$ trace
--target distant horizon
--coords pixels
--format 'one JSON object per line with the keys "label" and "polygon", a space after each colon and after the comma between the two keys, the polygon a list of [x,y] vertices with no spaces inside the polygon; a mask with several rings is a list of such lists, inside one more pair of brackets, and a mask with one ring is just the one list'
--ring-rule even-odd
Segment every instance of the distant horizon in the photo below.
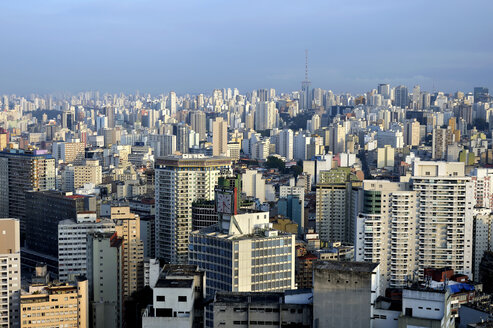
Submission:
{"label": "distant horizon", "polygon": [[410,88],[417,83],[425,90],[472,90],[474,86],[493,87],[493,22],[489,16],[493,9],[493,2],[471,2],[466,4],[457,0],[399,2],[384,0],[373,3],[361,0],[349,0],[343,3],[319,0],[300,3],[294,0],[250,1],[231,2],[220,0],[178,2],[150,0],[137,1],[49,0],[42,2],[27,0],[22,2],[6,1],[0,3],[0,28],[7,33],[0,34],[0,42],[4,48],[1,54],[0,94],[35,94],[77,93],[81,90],[98,90],[109,93],[135,93],[136,89],[156,95],[173,91],[180,95],[206,93],[218,86],[230,85],[244,91],[272,87],[284,93],[299,90],[305,71],[305,48],[308,52],[309,77],[313,86],[339,93],[361,94],[376,87],[378,83],[403,84]]}

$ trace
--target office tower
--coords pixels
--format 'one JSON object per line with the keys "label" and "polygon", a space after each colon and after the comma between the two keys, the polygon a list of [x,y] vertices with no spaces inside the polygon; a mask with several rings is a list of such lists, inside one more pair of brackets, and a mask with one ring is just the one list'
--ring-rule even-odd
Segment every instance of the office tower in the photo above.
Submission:
{"label": "office tower", "polygon": [[355,260],[376,263],[380,263],[380,283],[381,287],[401,288],[406,286],[408,280],[413,279],[413,274],[417,268],[417,249],[418,244],[417,231],[416,193],[409,190],[408,184],[404,183],[391,182],[384,180],[364,180],[363,185],[361,208],[356,220],[355,251]]}
{"label": "office tower", "polygon": [[224,156],[227,154],[228,140],[227,123],[222,117],[218,117],[213,123],[213,129],[212,127],[213,136],[212,134],[213,140],[213,156]]}
{"label": "office tower", "polygon": [[413,101],[413,108],[418,109],[422,108],[421,107],[421,90],[419,85],[415,85],[413,88],[412,103]]}
{"label": "office tower", "polygon": [[293,159],[298,160],[307,160],[308,146],[310,143],[310,137],[306,136],[305,134],[299,133],[294,135],[293,140]]}
{"label": "office tower", "polygon": [[346,144],[345,145],[346,135],[346,130],[345,126],[338,123],[337,123],[330,125],[329,130],[330,128],[329,149],[333,154],[337,154],[345,152]]}
{"label": "office tower", "polygon": [[293,131],[290,129],[283,129],[279,134],[278,138],[278,142],[277,149],[279,155],[286,158],[286,160],[290,160],[293,159]]}
{"label": "office tower", "polygon": [[288,195],[283,198],[280,197],[278,201],[278,214],[290,219],[298,225],[297,233],[300,234],[304,233],[304,204],[303,199],[298,195]]}
{"label": "office tower", "polygon": [[480,281],[479,270],[481,262],[485,253],[493,251],[493,216],[491,212],[490,208],[474,208],[473,218],[474,222],[473,239],[474,242],[473,247],[473,276],[476,281]]}
{"label": "office tower", "polygon": [[241,151],[241,143],[239,142],[228,142],[227,147],[227,157],[231,158],[232,160],[236,162],[237,161],[240,159]]}
{"label": "office tower", "polygon": [[412,147],[421,145],[420,144],[420,123],[415,119],[411,119],[413,120],[406,120],[404,124],[404,141],[405,145]]}
{"label": "office tower", "polygon": [[21,296],[20,304],[22,320],[21,324],[21,328],[51,327],[73,327],[90,328],[89,319],[89,309],[88,280],[84,277],[80,277],[74,284],[62,283],[57,283],[42,285],[30,285],[29,292]]}
{"label": "office tower", "polygon": [[152,306],[148,306],[142,317],[142,328],[167,327],[204,327],[205,277],[204,271],[200,271],[197,266],[191,265],[174,265],[168,264],[163,267],[155,284],[152,288],[153,292],[153,301]]}
{"label": "office tower", "polygon": [[320,261],[315,263],[313,275],[313,328],[332,327],[372,327],[372,321],[375,301],[380,294],[380,289],[379,280],[375,278],[379,276],[379,263],[353,262]]}
{"label": "office tower", "polygon": [[432,159],[446,159],[448,145],[453,144],[455,140],[455,136],[450,128],[437,128],[439,127],[433,129],[432,144]]}
{"label": "office tower", "polygon": [[255,116],[255,130],[258,131],[268,130],[272,129],[277,126],[277,111],[276,107],[275,102],[270,101],[259,102],[257,105],[256,103]]}
{"label": "office tower", "polygon": [[489,92],[488,88],[482,87],[475,87],[474,90],[474,103],[476,103],[480,102],[485,103],[489,102],[490,99]]}
{"label": "office tower", "polygon": [[320,235],[320,239],[325,242],[340,242],[353,243],[355,228],[354,223],[355,211],[357,210],[353,205],[353,199],[354,195],[353,190],[361,187],[361,182],[351,170],[351,168],[335,168],[329,171],[322,171],[320,181],[316,187],[316,230]]}
{"label": "office tower", "polygon": [[189,115],[189,122],[192,128],[195,132],[199,133],[199,137],[201,141],[206,139],[206,116],[204,112],[200,111],[191,111]]}
{"label": "office tower", "polygon": [[169,135],[165,134],[163,135],[150,135],[148,143],[153,148],[155,157],[158,157],[172,155],[177,149],[177,137],[174,135]]}
{"label": "office tower", "polygon": [[90,183],[96,185],[96,186],[102,183],[102,168],[99,164],[99,160],[86,160],[84,165],[76,165],[74,166],[70,165],[65,167],[61,174],[61,190],[67,192],[73,192],[77,189],[82,188],[86,184]]}
{"label": "office tower", "polygon": [[0,170],[1,174],[0,179],[0,208],[0,217],[10,217],[20,219],[21,238],[25,235],[25,210],[26,206],[25,197],[27,191],[34,190],[38,191],[55,189],[55,160],[46,151],[36,150],[32,151],[16,150],[7,150],[0,153]]}
{"label": "office tower", "polygon": [[105,115],[107,119],[107,127],[111,129],[115,128],[115,108],[111,106],[107,106],[106,108],[105,106]]}
{"label": "office tower", "polygon": [[172,91],[172,92],[169,93],[167,103],[167,108],[169,111],[169,115],[171,116],[175,116],[177,112],[177,98],[176,93]]}
{"label": "office tower", "polygon": [[58,275],[58,279],[63,282],[72,281],[75,276],[87,276],[87,237],[89,233],[98,232],[102,232],[115,233],[115,223],[110,220],[97,220],[97,213],[78,213],[76,220],[67,219],[59,222],[58,227],[58,262],[59,266]]}
{"label": "office tower", "polygon": [[191,203],[199,199],[210,200],[214,199],[214,188],[220,176],[229,175],[231,168],[231,159],[216,157],[206,157],[202,155],[181,155],[183,156],[165,157],[157,159],[155,164],[156,198],[156,257],[172,263],[185,263],[188,258],[188,237],[191,231]]}
{"label": "office tower", "polygon": [[[206,294],[209,298],[219,291],[281,291],[294,288],[295,284],[294,276],[295,236],[291,234],[285,234],[269,228],[269,212],[254,212],[234,215],[226,214],[220,215],[220,224],[192,232],[190,239],[189,263],[198,266],[206,272]],[[206,321],[211,319],[206,316]]]}
{"label": "office tower", "polygon": [[378,87],[377,92],[385,98],[383,99],[390,99],[390,85],[388,84],[379,84]]}
{"label": "office tower", "polygon": [[38,254],[44,254],[56,258],[58,255],[58,226],[59,222],[67,219],[76,220],[78,213],[85,212],[96,212],[96,197],[77,195],[55,191],[42,191],[38,192],[26,192],[26,224],[29,228],[26,238],[26,245],[29,250],[34,251]]}
{"label": "office tower", "polygon": [[262,177],[262,173],[256,170],[252,169],[247,169],[242,175],[242,190],[246,196],[251,197],[258,199],[261,203],[265,202],[265,181]]}
{"label": "office tower", "polygon": [[122,249],[123,253],[122,260],[123,273],[121,278],[122,280],[122,291],[123,297],[130,297],[135,292],[143,288],[143,263],[144,259],[143,252],[143,243],[140,238],[140,219],[138,215],[130,212],[130,208],[127,206],[122,206],[114,207],[112,206],[110,210],[111,215],[111,219],[115,224],[115,228],[117,236],[123,239]]}
{"label": "office tower", "polygon": [[473,186],[470,178],[465,176],[465,164],[461,162],[438,162],[418,161],[414,163],[413,175],[411,181],[413,188],[417,195],[419,243],[418,252],[418,267],[421,279],[423,276],[424,268],[435,267],[451,267],[455,272],[465,274],[472,278],[473,214],[474,201]]}
{"label": "office tower", "polygon": [[20,227],[19,220],[4,218],[0,220],[0,275],[3,278],[0,281],[0,287],[2,291],[0,298],[0,327],[5,328],[10,328],[19,327],[20,322],[19,303],[20,298],[21,280],[20,245]]}
{"label": "office tower", "polygon": [[408,91],[407,87],[400,85],[395,88],[394,95],[394,104],[396,107],[407,108],[409,104],[409,100]]}
{"label": "office tower", "polygon": [[198,230],[209,226],[218,223],[218,218],[217,213],[215,208],[215,204],[214,200],[198,200],[192,203],[192,231]]}
{"label": "office tower", "polygon": [[257,97],[258,97],[260,102],[265,102],[269,100],[269,94],[267,89],[258,89],[257,92]]}
{"label": "office tower", "polygon": [[394,168],[395,153],[395,149],[389,145],[386,145],[382,148],[378,148],[377,151],[377,168],[386,168],[390,170]]}
{"label": "office tower", "polygon": [[179,123],[179,124],[173,126],[173,133],[176,137],[176,150],[182,153],[183,154],[185,154],[189,152],[189,134],[190,130],[188,126],[187,125],[183,123]]}
{"label": "office tower", "polygon": [[122,307],[123,303],[122,298],[123,251],[122,247],[123,239],[117,237],[116,233],[104,233],[95,232],[88,234],[87,249],[87,267],[89,286],[89,292],[91,305],[93,328],[118,328],[122,326]]}

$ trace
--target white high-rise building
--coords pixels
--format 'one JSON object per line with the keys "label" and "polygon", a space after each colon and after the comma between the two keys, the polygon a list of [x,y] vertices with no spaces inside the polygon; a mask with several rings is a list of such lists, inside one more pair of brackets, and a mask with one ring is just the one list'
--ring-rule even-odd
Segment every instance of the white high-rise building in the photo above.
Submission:
{"label": "white high-rise building", "polygon": [[248,169],[242,175],[242,192],[244,192],[246,196],[257,198],[261,203],[265,202],[265,181],[262,177],[262,173],[252,169],[252,170]]}
{"label": "white high-rise building", "polygon": [[474,278],[479,281],[479,266],[485,252],[493,250],[493,216],[490,208],[474,208],[474,239],[473,251],[474,269]]}
{"label": "white high-rise building", "polygon": [[231,159],[223,157],[207,157],[200,155],[185,154],[181,156],[170,156],[157,159],[155,165],[155,192],[156,214],[155,222],[156,240],[156,257],[172,263],[185,263],[188,259],[188,240],[192,229],[191,218],[191,212],[192,202],[199,199],[210,200],[214,199],[214,189],[219,177],[230,175],[231,171]]}
{"label": "white high-rise building", "polygon": [[263,101],[256,104],[255,119],[255,130],[259,131],[272,129],[277,126],[277,120],[278,112],[276,108],[275,102],[270,101]]}
{"label": "white high-rise building", "polygon": [[4,218],[6,219],[0,219],[0,275],[3,279],[0,279],[0,288],[2,292],[0,295],[0,327],[7,328],[20,327],[20,311],[19,306],[20,300],[21,278],[20,251],[20,225],[17,219]]}
{"label": "white high-rise building", "polygon": [[473,266],[473,209],[475,205],[473,184],[470,177],[465,177],[465,162],[443,162],[415,161],[412,179],[413,190],[417,193],[418,237],[419,241],[418,248],[418,267],[421,279],[425,268],[438,268],[451,267],[455,272],[465,274],[472,278]]}
{"label": "white high-rise building", "polygon": [[285,129],[281,131],[280,132],[278,136],[278,152],[281,156],[286,158],[286,160],[290,160],[293,159],[293,131],[289,129]]}
{"label": "white high-rise building", "polygon": [[476,202],[476,207],[485,208],[490,209],[493,205],[493,170],[486,168],[475,168],[471,173],[471,178],[474,185],[474,194]]}
{"label": "white high-rise building", "polygon": [[380,263],[380,282],[383,287],[405,287],[408,279],[412,278],[413,272],[417,269],[416,246],[417,248],[416,221],[416,199],[415,192],[409,190],[407,183],[399,183],[382,180],[365,180],[363,184],[362,199],[362,208],[356,219],[355,260],[362,261]]}
{"label": "white high-rise building", "polygon": [[173,116],[176,114],[177,110],[177,100],[176,93],[174,92],[170,92],[168,96],[168,104],[167,106],[169,110],[169,113],[172,117]]}
{"label": "white high-rise building", "polygon": [[98,221],[96,213],[78,213],[76,222],[68,219],[58,223],[58,248],[59,270],[59,280],[63,282],[69,281],[78,275],[82,275],[87,276],[87,237],[89,233],[98,232],[105,233],[115,232],[115,223],[111,220],[106,220]]}

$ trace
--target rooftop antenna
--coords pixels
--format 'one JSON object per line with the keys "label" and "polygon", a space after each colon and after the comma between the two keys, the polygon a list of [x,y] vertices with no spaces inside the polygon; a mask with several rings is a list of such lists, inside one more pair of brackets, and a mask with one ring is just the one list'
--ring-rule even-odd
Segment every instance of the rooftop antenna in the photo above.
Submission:
{"label": "rooftop antenna", "polygon": [[309,50],[305,49],[305,81],[308,81],[308,51]]}

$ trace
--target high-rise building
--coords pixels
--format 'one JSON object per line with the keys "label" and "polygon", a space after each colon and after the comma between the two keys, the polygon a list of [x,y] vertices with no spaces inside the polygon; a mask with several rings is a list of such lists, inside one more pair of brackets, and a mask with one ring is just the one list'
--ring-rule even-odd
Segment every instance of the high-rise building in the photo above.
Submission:
{"label": "high-rise building", "polygon": [[355,251],[355,260],[369,262],[380,263],[380,285],[384,287],[401,288],[406,286],[408,280],[412,280],[414,272],[417,268],[417,228],[416,195],[414,191],[410,191],[407,183],[390,182],[385,180],[365,180],[363,184],[362,199],[362,205],[356,220]]}
{"label": "high-rise building", "polygon": [[[197,266],[206,272],[206,295],[211,296],[220,291],[253,291],[257,292],[266,291],[281,291],[294,288],[295,284],[294,274],[295,236],[291,234],[285,234],[269,228],[269,212],[254,212],[234,215],[222,214],[218,225],[192,232],[190,239],[189,263]],[[206,316],[206,325],[210,326],[211,317]]]}
{"label": "high-rise building", "polygon": [[10,328],[19,327],[21,318],[19,309],[21,281],[20,246],[20,229],[19,220],[4,218],[0,220],[0,275],[2,278],[0,281],[0,286],[2,293],[0,296],[0,328]]}
{"label": "high-rise building", "polygon": [[394,165],[395,157],[395,150],[392,146],[388,145],[383,146],[385,147],[379,148],[377,150],[377,168],[386,168],[393,169]]}
{"label": "high-rise building", "polygon": [[414,164],[412,180],[413,189],[416,193],[417,201],[419,241],[418,248],[418,267],[421,279],[423,279],[424,268],[438,268],[449,267],[458,273],[465,274],[472,278],[473,224],[473,212],[474,202],[473,185],[470,177],[465,177],[465,164],[461,162],[436,162],[418,161]]}
{"label": "high-rise building", "polygon": [[122,249],[123,253],[122,260],[123,273],[121,278],[122,280],[122,291],[123,297],[130,297],[135,292],[144,287],[144,275],[143,271],[144,255],[143,243],[140,238],[140,219],[138,215],[130,212],[130,208],[127,206],[112,206],[110,210],[111,219],[115,224],[115,229],[118,237],[123,239]]}
{"label": "high-rise building", "polygon": [[408,88],[402,85],[395,87],[394,96],[394,104],[396,107],[407,108],[409,104],[409,101]]}
{"label": "high-rise building", "polygon": [[217,213],[215,208],[215,204],[214,200],[199,200],[192,203],[192,231],[198,230],[209,226],[218,223],[218,218]]}
{"label": "high-rise building", "polygon": [[420,145],[420,123],[415,119],[411,119],[413,120],[407,120],[404,125],[404,142],[406,145],[411,147]]}
{"label": "high-rise building", "polygon": [[58,223],[66,219],[77,220],[77,214],[83,212],[96,212],[96,197],[76,195],[54,191],[42,191],[38,192],[26,192],[26,224],[30,227],[26,237],[26,245],[29,250],[56,258],[58,255]]}
{"label": "high-rise building", "polygon": [[155,164],[156,198],[156,257],[172,263],[186,263],[188,256],[188,238],[192,229],[191,210],[192,202],[200,199],[209,200],[214,199],[214,188],[220,176],[230,175],[231,160],[223,157],[206,157],[202,155],[183,155],[181,156],[165,157],[157,159]]}
{"label": "high-rise building", "polygon": [[189,136],[190,129],[186,124],[182,123],[173,126],[173,133],[176,137],[176,150],[182,153],[183,154],[189,153],[189,143],[190,145]]}
{"label": "high-rise building", "polygon": [[255,115],[255,130],[259,131],[268,130],[272,129],[277,126],[278,115],[278,111],[277,111],[275,102],[269,101],[260,102],[256,104]]}
{"label": "high-rise building", "polygon": [[189,115],[189,122],[192,128],[195,132],[199,133],[199,137],[201,141],[206,139],[206,116],[204,112],[202,111],[191,111]]}
{"label": "high-rise building", "polygon": [[388,84],[379,84],[378,87],[377,92],[385,98],[383,99],[390,99],[390,85]]}
{"label": "high-rise building", "polygon": [[222,117],[218,117],[213,123],[212,133],[213,141],[213,156],[226,156],[228,147],[228,140],[227,123]]}
{"label": "high-rise building", "polygon": [[490,99],[489,92],[488,88],[482,87],[475,87],[474,90],[474,103],[482,102],[483,103],[489,102]]}
{"label": "high-rise building", "polygon": [[79,141],[77,142],[59,142],[53,143],[52,151],[53,155],[57,162],[61,162],[71,164],[82,164],[85,157],[85,144]]}
{"label": "high-rise building", "polygon": [[321,241],[328,242],[345,242],[352,243],[354,239],[355,228],[354,223],[355,211],[357,210],[354,206],[354,191],[361,186],[361,182],[351,170],[351,168],[335,168],[329,171],[322,171],[320,181],[317,185],[316,190],[316,229],[320,236]]}
{"label": "high-rise building", "polygon": [[290,160],[293,159],[293,131],[290,129],[283,129],[283,130],[279,132],[278,139],[277,151],[279,155],[286,158],[286,160]]}
{"label": "high-rise building", "polygon": [[432,159],[445,159],[447,154],[447,150],[448,146],[452,144],[455,140],[455,136],[451,129],[452,128],[437,128],[439,127],[433,129],[432,144]]}
{"label": "high-rise building", "polygon": [[167,107],[169,111],[170,116],[172,116],[176,115],[177,111],[177,98],[176,93],[172,91],[173,92],[170,92],[168,96]]}
{"label": "high-rise building", "polygon": [[78,213],[75,221],[70,219],[59,222],[58,227],[58,260],[59,266],[58,275],[58,279],[63,282],[72,281],[75,276],[87,276],[87,237],[89,233],[98,232],[102,232],[115,233],[115,223],[110,220],[97,220],[97,213]]}
{"label": "high-rise building", "polygon": [[118,328],[122,326],[123,297],[122,292],[123,259],[122,238],[117,237],[116,233],[107,233],[93,232],[88,234],[87,249],[87,276],[89,283],[89,292],[91,305],[93,328]]}
{"label": "high-rise building", "polygon": [[90,328],[89,319],[89,299],[88,280],[81,276],[74,284],[61,283],[42,285],[30,285],[28,294],[23,294],[20,300],[21,328],[27,328],[50,327],[73,327]]}
{"label": "high-rise building", "polygon": [[474,262],[473,271],[474,280],[479,281],[479,272],[480,264],[486,251],[487,252],[493,251],[493,216],[491,212],[490,208],[474,208],[474,225],[473,238],[474,242],[473,249],[473,260]]}
{"label": "high-rise building", "polygon": [[68,192],[73,192],[77,189],[82,188],[86,184],[91,183],[95,185],[98,185],[102,183],[102,168],[99,164],[99,160],[86,160],[84,165],[66,166],[62,172],[61,190]]}
{"label": "high-rise building", "polygon": [[55,160],[44,150],[24,151],[26,150],[5,150],[0,153],[0,191],[0,217],[10,217],[20,219],[21,238],[25,235],[26,221],[25,213],[26,205],[26,192],[32,190],[39,191],[55,189]]}

